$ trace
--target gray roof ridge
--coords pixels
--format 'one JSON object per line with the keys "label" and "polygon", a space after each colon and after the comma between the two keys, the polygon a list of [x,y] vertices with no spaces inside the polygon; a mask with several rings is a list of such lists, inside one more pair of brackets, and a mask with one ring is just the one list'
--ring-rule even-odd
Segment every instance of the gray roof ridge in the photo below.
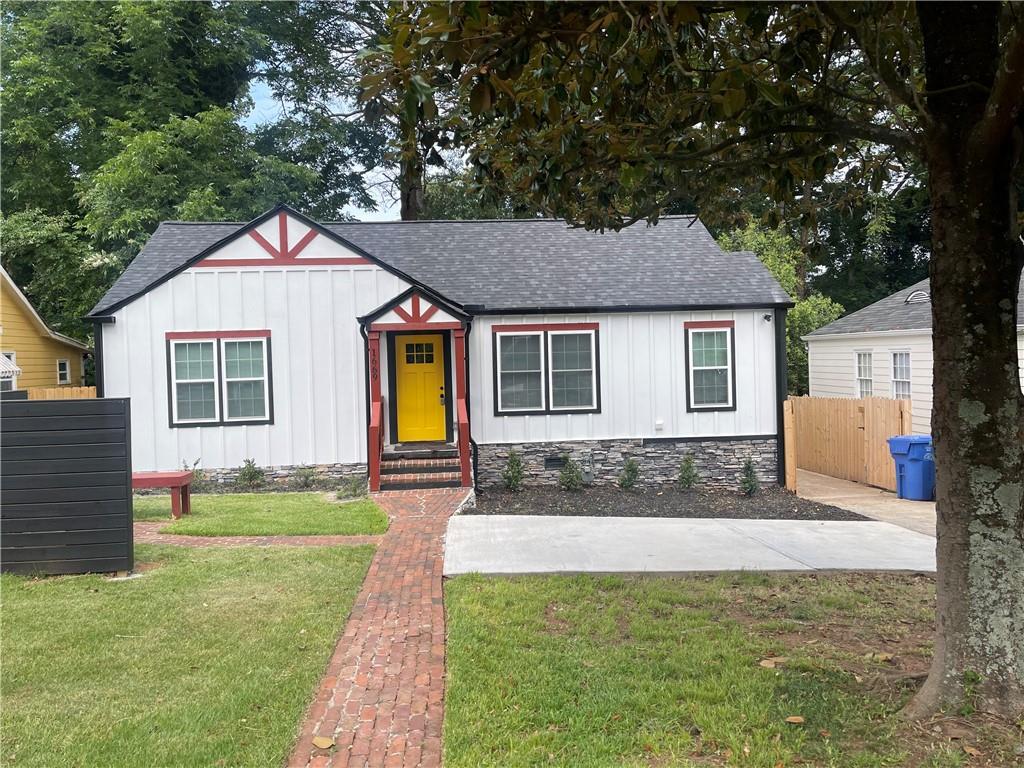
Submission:
{"label": "gray roof ridge", "polygon": [[[357,225],[400,224],[418,224],[441,223],[457,224],[496,223],[567,223],[567,219],[555,217],[532,217],[530,218],[490,218],[468,219],[451,219],[381,220],[369,221],[355,220],[329,221],[319,222],[323,225]],[[658,221],[672,219],[698,219],[698,214],[672,214],[659,217]],[[585,229],[580,226],[572,228]]]}

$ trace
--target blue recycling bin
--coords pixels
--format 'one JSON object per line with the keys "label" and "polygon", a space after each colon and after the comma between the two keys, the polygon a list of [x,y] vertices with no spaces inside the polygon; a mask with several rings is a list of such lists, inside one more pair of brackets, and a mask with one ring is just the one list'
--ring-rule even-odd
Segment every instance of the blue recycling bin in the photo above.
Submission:
{"label": "blue recycling bin", "polygon": [[935,484],[935,466],[932,447],[932,437],[927,435],[892,436],[888,440],[891,455],[895,462],[898,498],[926,501],[934,500]]}

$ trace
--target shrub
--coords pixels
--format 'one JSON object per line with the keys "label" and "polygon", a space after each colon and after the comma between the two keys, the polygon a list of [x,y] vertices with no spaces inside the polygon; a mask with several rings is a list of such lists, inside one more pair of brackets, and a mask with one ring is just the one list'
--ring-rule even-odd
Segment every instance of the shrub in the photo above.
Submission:
{"label": "shrub", "polygon": [[636,458],[630,457],[626,459],[622,473],[619,475],[618,482],[619,487],[623,489],[631,489],[635,486],[639,477],[640,468]]}
{"label": "shrub", "polygon": [[256,465],[254,459],[244,459],[244,464],[239,470],[236,481],[237,484],[250,489],[259,487],[263,485],[266,479],[264,470]]}
{"label": "shrub", "polygon": [[690,489],[695,487],[699,479],[695,466],[692,454],[687,453],[684,457],[680,464],[678,476],[678,482],[681,487],[685,489]]}
{"label": "shrub", "polygon": [[504,468],[501,474],[503,482],[506,488],[511,491],[517,491],[521,489],[525,473],[524,465],[520,454],[514,450],[511,450]]}
{"label": "shrub", "polygon": [[336,494],[338,498],[357,498],[366,495],[367,489],[367,480],[365,476],[352,476],[344,478],[337,483],[337,492]]}
{"label": "shrub", "polygon": [[581,467],[576,461],[569,457],[565,457],[565,462],[559,476],[559,485],[563,490],[570,491],[580,491],[583,487],[583,477]]}
{"label": "shrub", "polygon": [[290,485],[297,490],[313,489],[317,484],[317,478],[315,469],[311,467],[301,467],[292,475]]}
{"label": "shrub", "polygon": [[760,489],[760,483],[757,477],[753,460],[751,458],[747,458],[743,466],[740,481],[740,491],[747,496],[752,496]]}
{"label": "shrub", "polygon": [[183,460],[183,470],[192,472],[192,480],[190,484],[191,492],[200,493],[208,492],[211,488],[212,482],[203,469],[199,467],[201,458],[196,460],[190,465],[187,460]]}

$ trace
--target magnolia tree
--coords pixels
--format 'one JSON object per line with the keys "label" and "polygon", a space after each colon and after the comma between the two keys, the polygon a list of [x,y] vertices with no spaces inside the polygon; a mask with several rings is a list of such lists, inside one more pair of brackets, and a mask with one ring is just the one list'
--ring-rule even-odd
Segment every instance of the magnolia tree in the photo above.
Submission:
{"label": "magnolia tree", "polygon": [[390,42],[377,52],[375,73],[390,69],[390,86],[416,95],[420,109],[435,115],[430,83],[457,81],[461,99],[448,128],[467,151],[479,181],[498,193],[531,198],[535,205],[591,228],[617,228],[641,219],[653,220],[676,201],[691,200],[707,211],[742,184],[789,202],[820,181],[840,177],[873,192],[884,190],[895,172],[918,163],[926,170],[931,201],[934,382],[933,434],[938,468],[937,631],[932,672],[907,711],[916,717],[963,698],[966,681],[978,679],[979,703],[985,710],[1015,716],[1024,712],[1024,400],[1018,378],[1016,314],[1023,255],[1017,187],[1020,183],[1024,85],[1024,8],[1000,3],[470,3],[396,5]]}

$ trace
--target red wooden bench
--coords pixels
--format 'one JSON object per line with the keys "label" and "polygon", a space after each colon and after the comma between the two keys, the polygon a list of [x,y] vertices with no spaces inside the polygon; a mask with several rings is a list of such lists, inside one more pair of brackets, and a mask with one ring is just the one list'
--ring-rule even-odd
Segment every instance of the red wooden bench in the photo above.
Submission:
{"label": "red wooden bench", "polygon": [[171,493],[172,517],[176,520],[184,514],[190,514],[190,485],[193,475],[192,471],[166,471],[162,472],[132,472],[132,489],[169,488]]}

